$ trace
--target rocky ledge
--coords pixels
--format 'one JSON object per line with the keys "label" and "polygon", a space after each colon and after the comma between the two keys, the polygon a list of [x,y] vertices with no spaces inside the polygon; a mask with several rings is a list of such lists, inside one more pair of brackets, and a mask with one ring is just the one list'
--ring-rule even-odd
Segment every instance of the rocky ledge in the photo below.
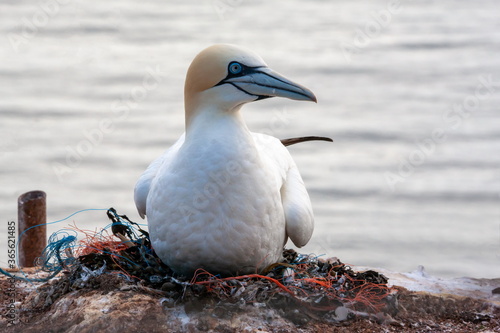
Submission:
{"label": "rocky ledge", "polygon": [[[126,332],[355,332],[500,332],[500,297],[498,288],[500,280],[462,279],[441,279],[429,277],[423,269],[404,274],[387,271],[346,267],[336,259],[314,261],[317,266],[326,267],[333,276],[332,266],[339,266],[343,275],[354,277],[366,287],[366,280],[372,280],[368,286],[380,285],[388,288],[366,289],[364,296],[353,284],[350,295],[347,285],[322,283],[319,277],[312,290],[303,276],[296,276],[286,267],[279,287],[274,282],[258,276],[247,276],[239,279],[221,278],[203,274],[195,279],[182,281],[174,278],[156,287],[147,281],[133,279],[116,270],[65,271],[47,283],[14,282],[4,276],[0,277],[2,292],[15,287],[14,293],[3,293],[0,324],[4,332]],[[24,270],[27,277],[43,277],[45,273],[36,273],[32,270]],[[343,291],[339,294],[332,294],[328,286]],[[8,299],[15,294],[14,304]],[[337,273],[336,281],[342,277]]]}

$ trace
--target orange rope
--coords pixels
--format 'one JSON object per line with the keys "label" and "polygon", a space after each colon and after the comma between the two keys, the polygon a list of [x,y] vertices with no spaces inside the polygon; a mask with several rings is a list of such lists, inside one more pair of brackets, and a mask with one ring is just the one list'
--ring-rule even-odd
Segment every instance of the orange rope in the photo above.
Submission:
{"label": "orange rope", "polygon": [[120,252],[128,248],[124,242],[115,240],[114,235],[109,235],[107,231],[108,230],[104,230],[105,234],[94,231],[81,229],[77,227],[75,223],[72,225],[70,225],[71,228],[85,235],[83,239],[79,241],[79,247],[76,251],[76,257],[86,255],[93,253],[102,253],[106,251],[111,252],[111,255],[115,255],[114,252]]}
{"label": "orange rope", "polygon": [[[333,281],[329,279],[319,278],[310,278],[296,279],[306,283],[313,288],[317,286],[325,289],[324,292],[331,298],[357,303],[361,304],[377,312],[381,310],[385,304],[383,300],[389,293],[389,289],[387,286],[353,279],[347,275],[343,275],[352,283],[359,282],[363,284],[347,290],[343,288],[339,290],[332,290]],[[204,270],[200,269],[195,274],[190,284],[206,285],[208,291],[212,291],[216,288],[211,288],[212,285],[217,284],[224,292],[227,296],[227,285],[225,282],[233,280],[254,279],[261,279],[269,281],[273,283],[281,289],[292,296],[298,302],[311,310],[322,311],[330,311],[336,309],[338,306],[317,306],[297,298],[296,293],[276,279],[271,277],[258,274],[249,274],[240,276],[223,278],[218,278],[212,274]],[[354,293],[355,297],[338,297],[339,292],[347,294]],[[307,296],[304,288],[293,286],[293,288],[303,292]],[[208,276],[209,280],[196,281],[204,275]]]}
{"label": "orange rope", "polygon": [[[196,270],[207,274],[216,279],[215,280],[197,281],[191,284],[208,285],[213,284],[219,282],[223,282],[233,280],[240,280],[250,278],[250,279],[254,278],[263,279],[270,281],[277,285],[280,288],[286,292],[294,296],[294,293],[280,282],[277,280],[268,276],[257,274],[251,274],[233,277],[221,278],[217,278],[213,275],[204,270]],[[201,274],[195,274],[195,279]]]}

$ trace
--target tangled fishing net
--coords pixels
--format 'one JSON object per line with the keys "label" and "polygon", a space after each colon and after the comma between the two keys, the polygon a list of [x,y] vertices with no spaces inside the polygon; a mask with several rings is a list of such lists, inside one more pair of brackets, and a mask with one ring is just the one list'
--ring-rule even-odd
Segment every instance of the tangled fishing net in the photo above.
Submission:
{"label": "tangled fishing net", "polygon": [[[391,312],[396,302],[395,292],[387,286],[387,278],[375,271],[357,272],[336,258],[323,259],[316,256],[299,254],[293,250],[287,250],[283,252],[284,261],[272,265],[259,274],[252,274],[230,277],[221,277],[200,269],[189,279],[177,275],[155,255],[150,243],[149,234],[141,226],[111,208],[106,212],[111,223],[99,232],[82,230],[73,225],[71,230],[59,231],[51,236],[47,247],[38,261],[41,271],[49,273],[45,280],[50,279],[60,273],[58,296],[75,289],[96,287],[96,281],[121,279],[162,296],[163,302],[168,308],[195,299],[200,304],[209,299],[230,304],[249,304],[279,308],[287,307],[299,312],[313,312],[325,315],[330,314],[339,321],[359,313],[370,313]],[[83,235],[82,240],[77,240],[77,234]]]}

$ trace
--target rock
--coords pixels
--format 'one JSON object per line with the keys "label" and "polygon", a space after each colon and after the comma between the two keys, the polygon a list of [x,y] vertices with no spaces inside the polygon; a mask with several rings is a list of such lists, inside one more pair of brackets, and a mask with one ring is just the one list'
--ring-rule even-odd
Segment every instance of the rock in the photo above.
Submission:
{"label": "rock", "polygon": [[[496,331],[500,325],[499,307],[489,300],[448,294],[432,294],[428,292],[413,292],[398,286],[394,286],[395,292],[391,295],[399,301],[392,304],[398,308],[390,316],[388,308],[381,312],[371,313],[337,305],[331,312],[309,310],[285,294],[276,295],[266,302],[233,302],[196,291],[185,292],[184,296],[176,299],[164,296],[171,292],[131,284],[125,279],[115,274],[108,273],[90,278],[86,287],[70,290],[55,297],[58,289],[69,285],[63,276],[55,279],[50,283],[17,283],[18,301],[16,305],[18,320],[10,324],[4,316],[0,321],[2,332],[63,332],[80,333],[104,331],[109,332],[255,332],[371,332],[376,331],[399,332],[459,332]],[[243,283],[232,283],[234,288],[246,287],[240,298],[253,289],[251,282]],[[3,288],[9,282],[2,275],[0,284]],[[391,276],[389,272],[384,272],[384,276]],[[481,285],[489,285],[481,279]],[[0,311],[5,314],[5,306]]]}

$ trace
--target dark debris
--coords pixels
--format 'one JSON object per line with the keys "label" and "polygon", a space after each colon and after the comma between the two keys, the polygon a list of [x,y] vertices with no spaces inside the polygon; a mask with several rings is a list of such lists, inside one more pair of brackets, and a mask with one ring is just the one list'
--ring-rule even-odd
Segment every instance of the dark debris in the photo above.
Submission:
{"label": "dark debris", "polygon": [[[43,308],[53,303],[55,299],[71,291],[82,289],[94,289],[106,287],[105,289],[136,288],[145,292],[156,293],[164,297],[163,304],[167,307],[172,307],[180,303],[185,303],[186,311],[203,309],[205,303],[218,304],[225,311],[235,311],[243,305],[247,304],[284,310],[283,314],[299,325],[304,323],[306,319],[319,315],[328,317],[335,322],[351,318],[353,313],[362,311],[366,313],[395,312],[397,299],[387,286],[387,278],[381,274],[372,270],[364,272],[356,272],[336,258],[324,259],[309,255],[303,255],[291,250],[283,250],[284,261],[271,265],[263,273],[236,277],[220,277],[205,271],[198,271],[194,277],[190,279],[177,275],[158,258],[151,247],[148,233],[126,217],[110,209],[107,216],[113,221],[113,234],[119,233],[123,242],[107,242],[87,244],[88,248],[83,250],[70,267],[66,267],[65,274],[57,280],[40,289],[46,296],[43,302],[36,302],[39,307]],[[350,315],[340,317],[334,313],[338,307],[349,308]],[[124,235],[129,246],[123,246]]]}

